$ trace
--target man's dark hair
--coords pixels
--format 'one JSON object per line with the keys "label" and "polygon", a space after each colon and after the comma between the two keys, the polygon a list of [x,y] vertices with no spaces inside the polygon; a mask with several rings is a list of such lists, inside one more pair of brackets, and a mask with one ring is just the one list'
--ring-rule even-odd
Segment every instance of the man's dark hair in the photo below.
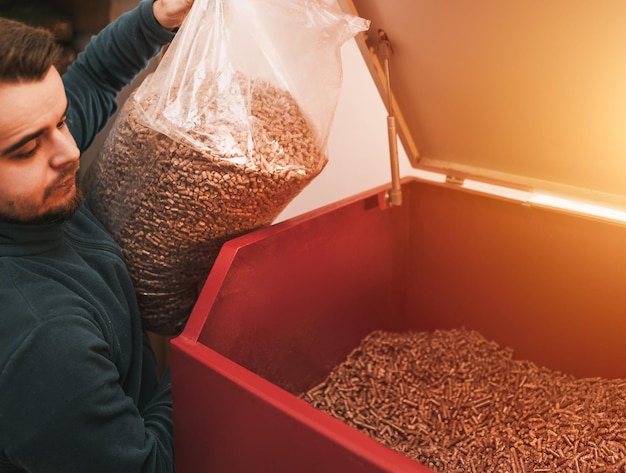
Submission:
{"label": "man's dark hair", "polygon": [[51,33],[43,29],[35,28],[16,21],[0,17],[0,82],[8,83],[29,82],[42,80],[51,67],[57,62],[61,52],[61,48]]}

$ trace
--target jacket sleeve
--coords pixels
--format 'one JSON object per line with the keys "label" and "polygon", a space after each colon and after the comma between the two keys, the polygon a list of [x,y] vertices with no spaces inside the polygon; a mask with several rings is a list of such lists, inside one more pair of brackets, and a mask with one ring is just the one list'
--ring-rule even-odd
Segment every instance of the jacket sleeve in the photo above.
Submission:
{"label": "jacket sleeve", "polygon": [[122,15],[91,39],[85,50],[80,53],[63,77],[66,92],[69,102],[68,117],[68,126],[80,150],[83,151],[89,147],[98,132],[103,129],[107,122],[117,109],[117,94],[128,84],[146,67],[150,59],[158,53],[162,47],[173,39],[174,33],[161,27],[154,17],[152,10],[153,0],[142,0],[136,8]]}
{"label": "jacket sleeve", "polygon": [[0,432],[6,456],[13,464],[33,473],[109,473],[113,472],[136,473],[170,473],[174,471],[171,387],[167,376],[139,406],[122,390],[118,368],[110,361],[109,347],[95,323],[83,317],[64,316],[37,326],[22,343],[2,373],[2,385],[23,386],[21,390],[5,389],[0,391],[3,414],[0,425],[12,425],[11,432]]}

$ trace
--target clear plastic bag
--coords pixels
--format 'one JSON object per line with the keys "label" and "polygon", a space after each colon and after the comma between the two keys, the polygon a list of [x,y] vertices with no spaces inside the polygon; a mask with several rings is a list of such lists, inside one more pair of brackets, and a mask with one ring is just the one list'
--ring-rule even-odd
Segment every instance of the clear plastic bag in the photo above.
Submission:
{"label": "clear plastic bag", "polygon": [[122,246],[137,292],[145,328],[158,334],[173,335],[181,331],[222,244],[229,239],[271,223],[291,200],[323,169],[327,161],[326,145],[342,82],[340,46],[370,24],[366,20],[341,12],[333,2],[314,0],[196,0],[188,16],[154,73],[147,77],[125,103],[91,171],[90,198],[94,211]]}

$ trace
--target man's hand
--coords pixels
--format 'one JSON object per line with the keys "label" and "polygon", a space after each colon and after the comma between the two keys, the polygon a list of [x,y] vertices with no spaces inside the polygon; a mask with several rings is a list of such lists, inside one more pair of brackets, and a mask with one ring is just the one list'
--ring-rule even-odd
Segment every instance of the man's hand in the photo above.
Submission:
{"label": "man's hand", "polygon": [[153,14],[160,25],[167,29],[173,29],[180,26],[190,9],[193,3],[193,0],[155,0],[153,4]]}

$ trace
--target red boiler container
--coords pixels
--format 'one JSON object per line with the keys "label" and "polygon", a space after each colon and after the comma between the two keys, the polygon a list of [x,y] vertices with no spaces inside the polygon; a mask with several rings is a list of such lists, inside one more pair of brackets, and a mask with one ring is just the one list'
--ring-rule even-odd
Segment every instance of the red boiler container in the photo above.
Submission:
{"label": "red boiler container", "polygon": [[415,168],[443,175],[440,183],[416,176],[401,179],[402,205],[387,205],[388,186],[377,188],[225,243],[183,333],[171,342],[177,472],[427,472],[431,471],[296,397],[321,381],[373,330],[429,330],[465,327],[514,350],[516,357],[578,376],[625,377],[626,343],[626,227],[623,210],[626,181],[626,32],[617,19],[626,17],[626,3],[613,1],[590,5],[586,0],[529,1],[511,4],[490,0],[441,2],[356,0],[343,2],[342,7],[372,21],[372,29],[358,41],[384,97],[385,93],[384,62],[375,43],[382,29],[394,49],[388,64],[394,97],[388,112],[398,119],[398,132]]}
{"label": "red boiler container", "polygon": [[319,382],[372,330],[427,330],[466,327],[515,350],[516,356],[556,369],[582,376],[626,377],[624,336],[625,330],[626,226],[614,224],[408,179],[403,184],[403,206],[383,209],[378,205],[384,189],[367,193],[236,239],[224,246],[183,334],[172,341],[171,359],[174,395],[177,471],[184,472],[312,472],[329,471],[354,472],[429,471],[295,397]]}

